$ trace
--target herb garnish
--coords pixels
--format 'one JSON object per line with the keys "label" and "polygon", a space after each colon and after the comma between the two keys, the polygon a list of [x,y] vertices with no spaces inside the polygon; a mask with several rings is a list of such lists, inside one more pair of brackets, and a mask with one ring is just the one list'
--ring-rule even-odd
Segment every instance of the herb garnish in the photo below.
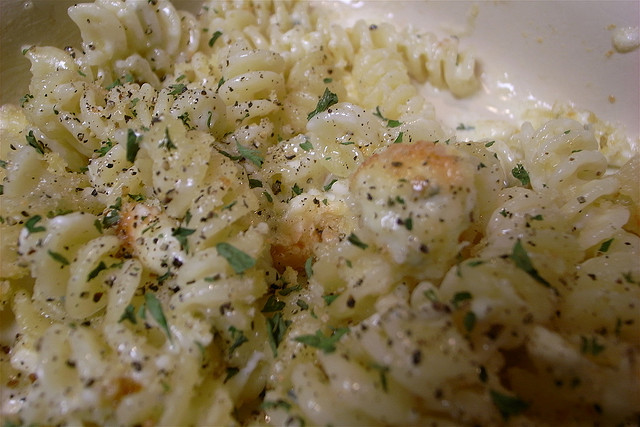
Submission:
{"label": "herb garnish", "polygon": [[368,244],[365,243],[360,240],[359,237],[352,232],[347,238],[350,243],[364,250],[364,249],[368,248]]}
{"label": "herb garnish", "polygon": [[197,230],[179,227],[172,232],[172,236],[176,238],[180,244],[182,249],[187,253],[189,252],[188,242],[187,237],[192,234]]}
{"label": "herb garnish", "polygon": [[535,267],[534,267],[532,262],[522,244],[521,240],[518,239],[513,248],[510,257],[515,263],[517,267],[529,274],[533,278],[538,282],[542,284],[547,287],[551,287],[550,283],[542,277],[540,275]]}
{"label": "herb garnish", "polygon": [[530,183],[530,178],[528,173],[522,164],[517,164],[515,168],[512,169],[512,175],[521,182],[523,186],[528,186]]}
{"label": "herb garnish", "polygon": [[46,228],[42,226],[36,226],[36,224],[43,218],[39,215],[35,215],[27,220],[25,223],[25,227],[26,227],[29,234],[40,232],[42,232],[46,230]]}
{"label": "herb garnish", "polygon": [[502,415],[504,419],[508,419],[511,415],[516,415],[526,410],[529,406],[529,404],[517,397],[507,395],[499,392],[495,390],[490,390],[490,396],[494,404]]}
{"label": "herb garnish", "polygon": [[28,134],[26,137],[27,143],[36,150],[39,154],[44,155],[44,146],[42,142],[38,141],[34,135],[33,130],[30,130]]}
{"label": "herb garnish", "polygon": [[260,168],[262,165],[264,160],[258,151],[250,148],[245,147],[238,143],[236,143],[239,154],[247,160],[248,160]]}
{"label": "herb garnish", "polygon": [[338,102],[338,98],[336,94],[331,92],[327,87],[323,94],[319,100],[315,109],[307,115],[307,120],[309,120],[316,115],[326,110],[331,106]]}
{"label": "herb garnish", "polygon": [[239,347],[244,343],[248,342],[248,338],[245,336],[243,331],[238,329],[231,325],[228,330],[231,332],[231,337],[234,341],[229,348],[229,354],[231,354]]}
{"label": "herb garnish", "polygon": [[163,312],[162,306],[160,302],[154,294],[150,293],[145,293],[145,303],[146,307],[156,322],[163,328],[169,339],[171,341],[172,337],[168,326],[166,318]]}
{"label": "herb garnish", "polygon": [[69,265],[70,263],[62,254],[49,250],[48,249],[48,254],[56,261],[62,264],[63,265]]}
{"label": "herb garnish", "polygon": [[132,129],[128,129],[127,138],[126,153],[126,157],[128,161],[133,163],[140,148],[139,145],[139,138],[136,134]]}
{"label": "herb garnish", "polygon": [[335,345],[343,335],[349,331],[349,328],[339,328],[333,330],[330,336],[326,336],[318,329],[314,335],[302,335],[294,338],[295,341],[302,343],[306,345],[320,349],[325,353],[330,353],[336,350]]}
{"label": "herb garnish", "polygon": [[216,245],[216,248],[219,255],[225,258],[236,273],[239,274],[254,266],[256,262],[255,259],[244,252],[225,242],[221,242]]}
{"label": "herb garnish", "polygon": [[208,43],[209,47],[213,47],[213,46],[216,41],[223,33],[220,31],[215,31],[212,36],[209,40]]}
{"label": "herb garnish", "polygon": [[277,348],[282,341],[284,337],[286,331],[292,322],[291,320],[285,320],[280,312],[278,312],[272,317],[266,319],[267,333],[268,340],[273,353],[274,357],[277,357]]}

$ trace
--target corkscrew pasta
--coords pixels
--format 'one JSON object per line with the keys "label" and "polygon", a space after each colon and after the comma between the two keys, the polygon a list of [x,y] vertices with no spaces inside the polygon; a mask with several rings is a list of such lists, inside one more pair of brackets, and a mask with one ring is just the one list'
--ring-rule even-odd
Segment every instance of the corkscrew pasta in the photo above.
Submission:
{"label": "corkscrew pasta", "polygon": [[476,56],[456,40],[382,22],[357,21],[351,28],[340,25],[322,4],[299,1],[204,1],[198,14],[180,10],[167,0],[98,0],[70,7],[69,16],[82,35],[76,47],[32,46],[23,52],[32,65],[29,94],[1,108],[0,283],[2,418],[6,425],[432,425],[632,425],[640,418],[640,193],[637,180],[640,161],[636,143],[593,116],[559,104],[549,111],[530,111],[523,125],[493,140],[467,141],[442,123],[431,101],[420,94],[419,85],[430,85],[462,98],[480,88]]}

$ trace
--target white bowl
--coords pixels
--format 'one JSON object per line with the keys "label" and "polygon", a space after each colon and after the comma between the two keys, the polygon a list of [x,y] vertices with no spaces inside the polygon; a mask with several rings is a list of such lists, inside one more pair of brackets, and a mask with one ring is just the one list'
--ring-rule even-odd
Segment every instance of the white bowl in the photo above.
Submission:
{"label": "white bowl", "polygon": [[[467,116],[483,119],[514,116],[522,103],[534,99],[543,104],[550,105],[557,101],[572,102],[577,108],[591,110],[602,119],[623,127],[631,138],[637,140],[640,133],[640,49],[620,53],[614,46],[614,37],[626,27],[635,28],[636,38],[640,17],[640,1],[485,1],[481,2],[459,1],[358,1],[344,0],[339,2],[323,2],[330,7],[339,8],[338,12],[346,25],[360,18],[375,21],[390,20],[399,25],[409,25],[441,35],[458,35],[463,47],[472,48],[479,58],[484,87],[482,91],[469,99],[457,100],[445,93],[439,94],[434,101],[441,120],[451,125]],[[78,2],[71,0],[1,0],[0,5],[1,43],[0,104],[15,102],[26,93],[30,76],[28,61],[21,55],[22,47],[35,44],[59,46],[79,45],[79,32],[66,14],[67,7]],[[197,0],[175,0],[176,6],[196,12],[201,1]]]}

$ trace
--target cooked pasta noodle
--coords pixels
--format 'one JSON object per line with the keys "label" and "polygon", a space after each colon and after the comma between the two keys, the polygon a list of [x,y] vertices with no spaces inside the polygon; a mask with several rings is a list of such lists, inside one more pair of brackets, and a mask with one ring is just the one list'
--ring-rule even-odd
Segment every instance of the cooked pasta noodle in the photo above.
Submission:
{"label": "cooked pasta noodle", "polygon": [[480,88],[475,52],[464,50],[457,40],[381,22],[357,21],[351,28],[338,25],[323,5],[300,1],[204,1],[198,14],[180,10],[167,0],[98,0],[70,7],[69,15],[82,34],[78,47],[32,46],[25,51],[33,77],[22,104],[1,107],[0,285],[2,417],[8,425],[632,425],[640,419],[640,263],[640,192],[637,181],[640,158],[633,142],[596,117],[559,104],[549,111],[527,111],[528,121],[492,140],[464,141],[442,123],[432,103],[420,94],[420,85],[430,85],[462,98]]}

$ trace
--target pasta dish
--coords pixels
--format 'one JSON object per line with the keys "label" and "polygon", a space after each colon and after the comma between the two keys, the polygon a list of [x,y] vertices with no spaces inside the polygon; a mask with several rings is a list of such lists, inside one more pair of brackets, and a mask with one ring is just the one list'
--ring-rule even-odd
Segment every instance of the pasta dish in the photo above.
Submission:
{"label": "pasta dish", "polygon": [[97,0],[72,6],[68,12],[83,38],[74,46],[27,46],[22,54],[32,63],[29,93],[0,109],[0,310],[2,345],[0,360],[3,425],[166,426],[280,425],[357,426],[635,425],[640,418],[640,157],[637,143],[591,113],[563,104],[530,113],[522,125],[495,138],[467,139],[443,123],[431,100],[418,90],[425,84],[463,99],[480,89],[477,54],[461,47],[456,37],[442,38],[419,29],[361,20],[350,26],[339,25],[326,7],[306,1],[204,1],[198,14],[178,9],[168,0]]}

